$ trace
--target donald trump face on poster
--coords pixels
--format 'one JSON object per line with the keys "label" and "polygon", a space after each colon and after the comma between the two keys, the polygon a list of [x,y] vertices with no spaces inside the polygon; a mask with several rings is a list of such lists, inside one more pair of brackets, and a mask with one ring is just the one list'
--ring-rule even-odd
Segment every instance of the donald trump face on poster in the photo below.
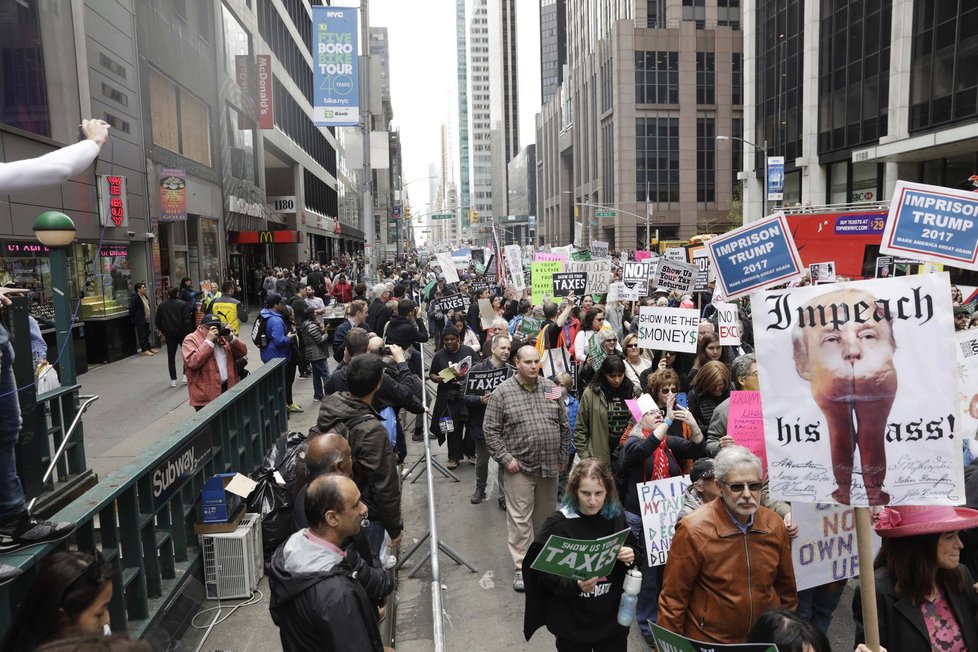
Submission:
{"label": "donald trump face on poster", "polygon": [[810,382],[812,396],[825,417],[830,439],[832,468],[837,487],[831,494],[838,503],[850,504],[855,448],[860,454],[862,482],[870,505],[886,505],[891,497],[883,489],[886,472],[884,435],[897,390],[897,375],[893,360],[896,344],[888,313],[881,308],[874,296],[865,291],[849,289],[822,294],[807,301],[798,311],[815,316],[832,310],[832,318],[813,319],[803,325],[797,322],[792,331],[793,358],[798,376]]}

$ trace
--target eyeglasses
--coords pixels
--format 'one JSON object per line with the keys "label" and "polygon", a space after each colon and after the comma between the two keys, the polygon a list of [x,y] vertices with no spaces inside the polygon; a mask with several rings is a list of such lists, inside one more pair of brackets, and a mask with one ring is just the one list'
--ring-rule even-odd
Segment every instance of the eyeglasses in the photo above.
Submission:
{"label": "eyeglasses", "polygon": [[750,492],[754,493],[758,492],[762,489],[763,483],[759,481],[746,483],[742,482],[729,483],[723,482],[733,493],[743,493],[745,486]]}
{"label": "eyeglasses", "polygon": [[677,390],[673,388],[661,388],[658,393],[667,394],[677,394]]}

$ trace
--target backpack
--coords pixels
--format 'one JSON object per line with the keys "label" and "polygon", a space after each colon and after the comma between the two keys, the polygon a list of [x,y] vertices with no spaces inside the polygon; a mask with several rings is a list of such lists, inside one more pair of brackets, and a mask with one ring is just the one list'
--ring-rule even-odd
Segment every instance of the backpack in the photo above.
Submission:
{"label": "backpack", "polygon": [[266,318],[259,315],[252,326],[251,337],[254,344],[261,349],[267,347],[269,343],[266,326]]}

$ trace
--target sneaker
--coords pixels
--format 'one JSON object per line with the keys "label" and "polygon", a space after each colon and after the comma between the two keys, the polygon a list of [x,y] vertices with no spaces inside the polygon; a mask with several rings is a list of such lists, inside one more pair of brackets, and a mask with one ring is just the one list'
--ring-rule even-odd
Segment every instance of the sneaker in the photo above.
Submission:
{"label": "sneaker", "polygon": [[469,464],[474,466],[477,462],[475,456],[471,455],[465,455],[464,457]]}
{"label": "sneaker", "polygon": [[657,646],[653,634],[643,634],[643,638],[644,638],[650,650],[657,650]]}
{"label": "sneaker", "polygon": [[23,571],[19,568],[5,564],[0,564],[0,587],[10,582],[17,577],[21,575]]}
{"label": "sneaker", "polygon": [[150,351],[151,353],[155,355],[155,354],[159,353],[159,349],[150,347]]}
{"label": "sneaker", "polygon": [[497,503],[500,510],[505,511],[506,511],[507,506],[506,505],[506,501],[505,496],[499,496],[497,500]]}
{"label": "sneaker", "polygon": [[293,413],[300,413],[304,412],[301,406],[294,402],[291,405],[287,406],[288,412]]}
{"label": "sneaker", "polygon": [[456,460],[449,459],[447,463],[446,467],[450,470],[456,469],[460,463]]}
{"label": "sneaker", "polygon": [[514,575],[513,586],[514,591],[523,593],[525,591],[525,587],[522,570],[516,570]]}
{"label": "sneaker", "polygon": [[187,378],[185,374],[184,373],[181,377],[181,380],[182,384],[186,384],[188,383]]}
{"label": "sneaker", "polygon": [[417,432],[412,435],[412,442],[422,442],[423,440],[423,435],[421,432]]}
{"label": "sneaker", "polygon": [[170,387],[173,388],[177,387],[177,381],[175,380],[171,380],[170,383]]}
{"label": "sneaker", "polygon": [[480,490],[476,490],[470,499],[470,504],[479,504],[485,500],[486,496],[484,491]]}
{"label": "sneaker", "polygon": [[0,525],[0,552],[7,553],[38,545],[62,540],[73,533],[77,527],[74,523],[66,522],[53,522],[36,520],[25,509],[19,516]]}
{"label": "sneaker", "polygon": [[142,350],[142,354],[146,356],[151,356],[155,355],[152,351],[148,350],[144,350],[143,352]]}
{"label": "sneaker", "polygon": [[308,379],[312,377],[312,374],[310,373],[303,373],[305,374],[300,373],[299,376],[300,379]]}
{"label": "sneaker", "polygon": [[312,400],[315,402],[320,402],[323,400],[323,396],[317,397],[314,396]]}

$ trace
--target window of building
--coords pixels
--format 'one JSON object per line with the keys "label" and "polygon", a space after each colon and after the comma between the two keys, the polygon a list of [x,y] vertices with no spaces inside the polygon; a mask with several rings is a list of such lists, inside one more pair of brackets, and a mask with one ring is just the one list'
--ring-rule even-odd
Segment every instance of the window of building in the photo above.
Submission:
{"label": "window of building", "polygon": [[602,87],[601,100],[601,109],[602,113],[611,109],[613,101],[613,58],[608,58],[601,66],[600,74]]}
{"label": "window of building", "polygon": [[829,175],[830,173],[829,200],[829,204],[843,204],[848,203],[848,161],[841,161],[830,166]]}
{"label": "window of building", "polygon": [[715,104],[715,54],[711,52],[696,52],[697,104]]}
{"label": "window of building", "polygon": [[[743,167],[743,142],[737,139],[731,138],[729,142],[731,153],[731,164],[732,176],[731,183],[735,188],[739,183],[739,174]],[[732,136],[743,137],[743,118],[738,116],[732,118],[731,125]]]}
{"label": "window of building", "polygon": [[683,10],[682,15],[684,21],[695,21],[697,29],[705,29],[705,19],[706,15],[705,0],[683,0]]}
{"label": "window of building", "polygon": [[665,5],[665,0],[647,0],[647,8],[646,27],[661,28],[665,26],[665,18],[666,14]]}
{"label": "window of building", "polygon": [[250,62],[251,47],[248,33],[229,9],[222,3],[221,7],[224,38],[225,62],[225,71],[230,77],[235,78],[238,67],[238,57],[245,57],[244,62]]}
{"label": "window of building", "polygon": [[211,150],[209,106],[180,87],[174,82],[154,68],[150,68],[149,78],[150,94],[150,110],[153,143],[207,166],[211,166]]}
{"label": "window of building", "polygon": [[255,131],[253,121],[235,107],[227,105],[227,136],[231,174],[235,178],[257,184],[255,156]]}
{"label": "window of building", "polygon": [[211,43],[214,35],[213,10],[213,2],[198,2],[193,3],[197,6],[198,30],[198,36],[207,43]]}
{"label": "window of building", "polygon": [[602,193],[601,198],[603,203],[610,204],[614,202],[615,193],[614,188],[614,125],[612,120],[607,120],[601,124],[602,154]]}
{"label": "window of building", "polygon": [[717,0],[717,24],[720,26],[729,26],[736,30],[740,30],[741,20],[741,13],[740,0]]}
{"label": "window of building", "polygon": [[636,201],[645,202],[647,190],[650,201],[662,204],[679,201],[680,184],[679,173],[679,118],[663,117],[649,117],[636,119]]}
{"label": "window of building", "polygon": [[[311,70],[292,34],[272,2],[259,2],[256,7],[259,33],[278,60],[308,101],[312,102],[312,79]],[[306,48],[312,48],[312,25],[311,18],[304,8],[302,0],[283,0],[289,15]]]}
{"label": "window of building", "polygon": [[715,188],[716,184],[715,163],[716,142],[715,137],[715,120],[711,118],[697,118],[697,201],[701,203],[710,203],[715,202]]}
{"label": "window of building", "polygon": [[636,82],[636,102],[640,104],[678,104],[679,78],[678,52],[636,51],[635,56]]}
{"label": "window of building", "polygon": [[0,88],[4,89],[0,100],[0,123],[44,136],[51,136],[42,44],[36,2],[24,3],[14,2],[0,12],[0,69]]}
{"label": "window of building", "polygon": [[734,105],[741,105],[743,102],[743,53],[735,52],[731,54],[731,70],[732,92],[731,100]]}

